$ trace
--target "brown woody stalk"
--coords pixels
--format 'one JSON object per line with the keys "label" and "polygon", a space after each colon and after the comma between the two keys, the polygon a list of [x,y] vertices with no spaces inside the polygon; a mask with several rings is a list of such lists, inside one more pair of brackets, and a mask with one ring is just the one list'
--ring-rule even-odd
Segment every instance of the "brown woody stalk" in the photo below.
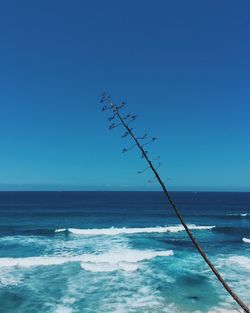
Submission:
{"label": "brown woody stalk", "polygon": [[246,313],[250,313],[248,306],[241,300],[231,288],[218,271],[208,257],[197,240],[192,233],[189,228],[176,205],[169,193],[164,183],[152,162],[149,158],[147,153],[144,149],[142,144],[140,143],[138,139],[134,134],[133,129],[129,125],[134,119],[135,121],[136,116],[132,116],[132,118],[128,123],[125,116],[125,120],[121,115],[119,111],[124,105],[120,106],[115,105],[111,100],[108,95],[106,99],[104,94],[102,102],[108,103],[104,110],[111,109],[116,117],[119,119],[120,123],[116,125],[114,123],[111,129],[112,129],[121,125],[125,127],[126,131],[126,136],[129,134],[135,143],[134,146],[137,146],[140,151],[148,164],[149,167],[152,171],[156,179],[160,185],[164,193],[173,209],[179,220],[183,226],[189,237],[192,242],[211,270],[215,275],[225,289],[238,304],[244,311]]}

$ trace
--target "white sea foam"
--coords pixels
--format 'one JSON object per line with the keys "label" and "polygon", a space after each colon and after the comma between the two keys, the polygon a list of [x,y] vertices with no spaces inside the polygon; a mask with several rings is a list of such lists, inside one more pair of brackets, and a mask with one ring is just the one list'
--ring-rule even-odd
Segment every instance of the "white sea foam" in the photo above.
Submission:
{"label": "white sea foam", "polygon": [[12,274],[9,268],[1,268],[0,275],[0,285],[1,287],[12,286],[16,286],[20,283],[22,282],[22,278],[23,278],[21,273],[15,273],[15,275]]}
{"label": "white sea foam", "polygon": [[250,214],[248,213],[234,213],[230,214],[226,214],[229,216],[238,216],[245,217],[250,216]]}
{"label": "white sea foam", "polygon": [[56,233],[64,232],[68,230],[65,228],[61,228],[63,229],[56,229],[55,232]]}
{"label": "white sea foam", "polygon": [[[164,233],[168,232],[175,233],[179,232],[184,231],[184,227],[181,225],[175,225],[171,226],[158,226],[154,227],[134,228],[114,228],[92,229],[88,229],[68,228],[67,231],[69,232],[76,235],[89,235],[93,236],[102,235],[108,235],[112,236],[113,235],[128,234],[149,233]],[[216,227],[214,226],[206,226],[188,225],[190,230],[210,230]],[[66,229],[58,229],[54,232],[59,232],[66,231]]]}
{"label": "white sea foam", "polygon": [[55,311],[55,313],[70,313],[72,312],[72,308],[59,304],[56,308]]}
{"label": "white sea foam", "polygon": [[78,256],[59,256],[49,257],[45,256],[41,257],[13,258],[0,258],[0,267],[22,267],[27,268],[37,266],[42,266],[61,265],[66,263],[75,262],[81,262],[81,266],[86,270],[95,271],[111,271],[121,269],[127,271],[135,271],[138,267],[137,262],[149,260],[158,256],[166,257],[174,255],[172,250],[166,251],[138,250],[124,249],[123,250],[113,251],[107,253],[101,254],[85,254]]}
{"label": "white sea foam", "polygon": [[228,258],[228,262],[231,264],[237,264],[244,268],[248,269],[249,271],[250,269],[250,258],[249,258],[245,256],[232,256]]}
{"label": "white sea foam", "polygon": [[123,270],[129,272],[135,271],[139,269],[140,266],[136,263],[125,262],[121,262],[114,264],[107,263],[101,262],[99,263],[83,262],[82,261],[81,266],[82,268],[88,271],[97,272],[111,272],[119,270]]}
{"label": "white sea foam", "polygon": [[70,262],[81,262],[80,257],[49,257],[43,256],[45,257],[37,257],[17,258],[0,258],[0,267],[25,267],[27,268],[35,266],[42,266],[59,265]]}
{"label": "white sea foam", "polygon": [[246,243],[250,243],[250,239],[246,238],[242,238],[242,241]]}

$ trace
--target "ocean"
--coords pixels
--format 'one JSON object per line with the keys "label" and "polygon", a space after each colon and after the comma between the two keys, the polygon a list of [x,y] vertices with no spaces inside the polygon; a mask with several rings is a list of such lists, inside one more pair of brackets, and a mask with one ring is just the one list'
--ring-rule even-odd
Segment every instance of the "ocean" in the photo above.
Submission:
{"label": "ocean", "polygon": [[[113,313],[210,312],[237,312],[237,306],[216,279],[195,249],[174,214],[162,193],[158,192],[0,192],[0,313]],[[237,294],[250,306],[250,193],[212,192],[173,192],[171,194],[193,232],[214,264]]]}

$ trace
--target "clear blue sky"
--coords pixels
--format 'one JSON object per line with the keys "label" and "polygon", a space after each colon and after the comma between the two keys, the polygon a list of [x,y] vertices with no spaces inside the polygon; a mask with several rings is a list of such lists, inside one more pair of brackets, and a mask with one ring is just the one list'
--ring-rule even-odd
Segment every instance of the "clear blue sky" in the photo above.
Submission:
{"label": "clear blue sky", "polygon": [[140,133],[147,132],[158,137],[159,141],[151,147],[151,156],[160,155],[163,165],[160,173],[166,178],[170,178],[169,183],[171,189],[250,190],[250,17],[250,1],[213,0],[205,1],[196,0],[156,1],[52,1],[1,1],[0,10],[0,145],[0,189],[123,189],[128,190],[156,188],[146,183],[150,173],[138,176],[135,172],[145,166],[134,151],[127,155],[120,153],[126,143],[120,139],[120,130],[107,131],[106,116],[100,111],[99,96],[105,89],[111,93],[115,101],[127,100],[127,111],[140,115],[135,128]]}

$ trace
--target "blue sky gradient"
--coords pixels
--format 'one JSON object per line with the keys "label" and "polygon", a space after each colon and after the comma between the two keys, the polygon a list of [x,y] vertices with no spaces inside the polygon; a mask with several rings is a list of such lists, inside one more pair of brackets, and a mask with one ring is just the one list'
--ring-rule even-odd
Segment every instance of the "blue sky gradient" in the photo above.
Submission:
{"label": "blue sky gradient", "polygon": [[139,134],[146,132],[160,139],[150,149],[152,156],[160,155],[163,165],[160,172],[167,179],[170,189],[181,190],[250,190],[250,38],[250,1],[213,0],[209,1],[182,0],[172,1],[19,1],[10,0],[1,3],[0,8],[0,106],[0,141],[1,145],[0,162],[0,189],[48,189],[119,190],[156,189],[157,186],[147,184],[151,173],[135,174],[145,166],[134,150],[124,156],[120,151],[130,143],[120,140],[120,129],[111,132],[107,130],[106,115],[101,112],[99,102],[100,93],[105,90],[109,91],[117,103],[123,100],[128,103],[126,112],[140,115],[135,128]]}

